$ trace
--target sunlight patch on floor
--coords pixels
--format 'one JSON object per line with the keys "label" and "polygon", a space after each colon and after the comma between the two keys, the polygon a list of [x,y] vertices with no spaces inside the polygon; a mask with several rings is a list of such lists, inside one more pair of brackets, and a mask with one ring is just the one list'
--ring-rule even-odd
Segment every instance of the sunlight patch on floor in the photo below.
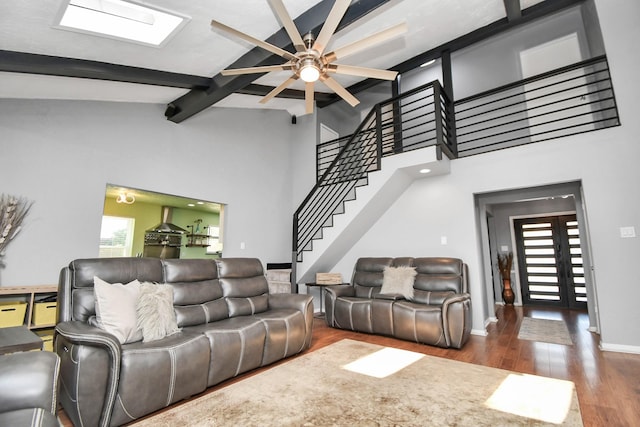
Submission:
{"label": "sunlight patch on floor", "polygon": [[422,354],[409,351],[392,348],[384,348],[341,367],[343,369],[377,378],[384,378],[393,374],[410,365],[425,356]]}
{"label": "sunlight patch on floor", "polygon": [[492,395],[485,403],[487,407],[501,411],[554,424],[561,424],[565,419],[569,411],[572,400],[574,386],[573,382],[543,377],[523,374],[509,374]]}

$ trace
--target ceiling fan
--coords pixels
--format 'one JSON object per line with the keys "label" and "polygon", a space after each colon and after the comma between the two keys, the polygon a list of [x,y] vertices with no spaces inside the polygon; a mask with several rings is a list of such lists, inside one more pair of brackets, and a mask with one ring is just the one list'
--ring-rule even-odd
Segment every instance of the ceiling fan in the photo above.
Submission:
{"label": "ceiling fan", "polygon": [[396,25],[332,51],[325,53],[328,42],[349,7],[351,0],[336,0],[328,16],[317,37],[310,33],[302,36],[287,11],[282,0],[268,0],[293,43],[296,52],[292,53],[232,28],[215,20],[211,20],[212,27],[219,29],[282,57],[287,60],[285,64],[221,70],[221,74],[225,76],[283,71],[288,70],[292,72],[291,76],[261,99],[259,103],[266,103],[299,79],[305,82],[305,108],[307,114],[312,113],[314,104],[314,83],[319,80],[327,86],[352,106],[358,105],[359,101],[346,89],[331,76],[332,73],[387,80],[394,80],[398,72],[340,64],[333,62],[356,52],[368,48],[407,31],[406,22]]}

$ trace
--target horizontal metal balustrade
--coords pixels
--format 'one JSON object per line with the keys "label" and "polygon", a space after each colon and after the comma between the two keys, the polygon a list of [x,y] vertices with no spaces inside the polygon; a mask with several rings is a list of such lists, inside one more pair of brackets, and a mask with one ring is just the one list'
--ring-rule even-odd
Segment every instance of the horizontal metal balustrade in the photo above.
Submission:
{"label": "horizontal metal balustrade", "polygon": [[332,225],[333,215],[344,212],[344,202],[355,198],[355,188],[367,183],[368,172],[379,170],[382,157],[436,145],[440,156],[442,152],[452,159],[598,130],[620,125],[617,108],[606,55],[595,58],[529,78],[453,102],[436,81],[409,91],[375,106],[354,134],[317,145],[317,184],[294,215],[293,252],[295,261],[301,262],[303,251],[312,250],[313,239],[322,238],[322,228]]}
{"label": "horizontal metal balustrade", "polygon": [[605,55],[539,75],[466,98],[454,102],[458,150],[458,156],[463,157],[511,147],[563,137],[619,125],[618,113],[607,61]]}

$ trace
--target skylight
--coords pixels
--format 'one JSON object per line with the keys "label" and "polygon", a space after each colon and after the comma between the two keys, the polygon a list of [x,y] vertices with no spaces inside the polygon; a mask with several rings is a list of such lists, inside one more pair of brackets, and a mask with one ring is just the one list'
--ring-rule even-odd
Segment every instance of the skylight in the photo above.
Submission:
{"label": "skylight", "polygon": [[158,47],[163,45],[187,23],[188,18],[169,11],[147,5],[143,6],[130,1],[114,0],[69,0],[63,4],[56,27],[62,29],[81,32],[111,38]]}

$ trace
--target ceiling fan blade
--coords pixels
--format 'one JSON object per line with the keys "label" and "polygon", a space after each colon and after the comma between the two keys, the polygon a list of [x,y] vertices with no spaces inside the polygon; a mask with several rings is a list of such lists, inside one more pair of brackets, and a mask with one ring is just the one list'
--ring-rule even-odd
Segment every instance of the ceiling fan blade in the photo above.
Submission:
{"label": "ceiling fan blade", "polygon": [[353,107],[359,104],[359,100],[353,96],[350,92],[341,85],[334,79],[328,76],[324,75],[321,77],[321,81],[331,89]]}
{"label": "ceiling fan blade", "polygon": [[312,47],[312,49],[317,51],[320,55],[323,53],[332,35],[333,35],[350,4],[352,0],[336,0],[323,26]]}
{"label": "ceiling fan blade", "polygon": [[305,104],[306,114],[310,114],[313,113],[314,107],[314,82],[306,82],[305,87]]}
{"label": "ceiling fan blade", "polygon": [[406,23],[401,23],[359,40],[334,50],[325,56],[328,62],[331,62],[375,45],[404,33],[409,29]]}
{"label": "ceiling fan blade", "polygon": [[294,55],[276,46],[253,37],[247,34],[234,29],[226,25],[212,19],[211,24],[212,27],[217,28],[262,48],[266,50],[282,57],[288,60],[296,59]]}
{"label": "ceiling fan blade", "polygon": [[289,86],[296,80],[298,79],[298,77],[294,75],[290,77],[277,87],[275,88],[259,101],[260,103],[264,104],[276,96],[285,89]]}
{"label": "ceiling fan blade", "polygon": [[385,80],[394,80],[399,72],[393,71],[376,69],[356,66],[337,64],[330,64],[326,69],[330,72],[341,74]]}
{"label": "ceiling fan blade", "polygon": [[293,20],[290,16],[285,7],[282,0],[268,0],[277,15],[281,23],[285,29],[289,36],[297,52],[301,52],[306,50],[304,42]]}
{"label": "ceiling fan blade", "polygon": [[220,71],[223,76],[241,75],[246,74],[262,73],[266,73],[275,71],[279,71],[290,70],[291,66],[287,63],[287,64],[280,65],[264,66],[243,68],[231,69],[227,69]]}

